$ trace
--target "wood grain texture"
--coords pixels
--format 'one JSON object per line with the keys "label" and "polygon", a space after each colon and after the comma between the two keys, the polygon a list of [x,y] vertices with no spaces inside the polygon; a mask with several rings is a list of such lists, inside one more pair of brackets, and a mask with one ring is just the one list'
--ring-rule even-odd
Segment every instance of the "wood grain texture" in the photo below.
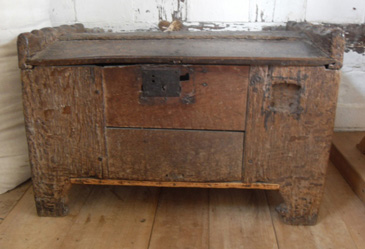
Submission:
{"label": "wood grain texture", "polygon": [[[170,128],[178,129],[233,130],[244,130],[245,124],[248,77],[249,68],[244,66],[151,66],[146,67],[138,66],[127,66],[123,67],[108,67],[103,70],[105,89],[106,120],[107,126],[118,127]],[[142,90],[142,71],[145,69],[157,68],[176,69],[180,71],[180,75],[190,75],[188,80],[180,81],[181,89],[180,97],[143,97]]]}
{"label": "wood grain texture", "polygon": [[0,195],[0,224],[1,224],[8,214],[23,196],[27,190],[28,190],[31,185],[31,181],[29,180],[14,189]]}
{"label": "wood grain texture", "polygon": [[[38,248],[42,249],[85,248],[89,249],[106,248],[124,248],[147,249],[149,243],[158,249],[201,248],[261,248],[270,248],[273,229],[278,249],[311,249],[336,248],[357,249],[365,247],[365,206],[351,189],[335,168],[330,166],[328,171],[323,202],[321,206],[318,223],[314,226],[290,226],[283,224],[274,208],[282,201],[277,191],[265,191],[268,197],[269,206],[262,191],[223,190],[180,189],[167,188],[162,190],[157,207],[157,214],[150,236],[145,236],[150,228],[151,213],[156,209],[158,189],[131,187],[73,186],[70,196],[70,215],[59,219],[43,217],[38,217],[34,208],[33,193],[30,188],[27,192],[11,211],[0,226],[0,248],[11,249]],[[265,213],[270,207],[271,219]]]}
{"label": "wood grain texture", "polygon": [[73,186],[69,194],[70,202],[70,212],[68,216],[60,218],[48,217],[38,217],[34,205],[34,195],[33,188],[29,188],[28,190],[22,198],[9,214],[0,226],[0,248],[5,249],[26,249],[33,248],[42,249],[59,248],[72,226],[75,222],[84,204],[91,192],[92,186]]}
{"label": "wood grain texture", "polygon": [[278,190],[280,186],[278,184],[262,183],[253,183],[231,182],[211,182],[207,183],[201,182],[175,182],[147,181],[142,181],[120,180],[106,179],[84,178],[71,178],[70,181],[73,184],[79,184],[102,185],[109,185],[132,186],[138,186],[161,187],[165,187],[182,188],[180,187],[189,188],[211,188],[234,189],[251,189],[274,190]]}
{"label": "wood grain texture", "polygon": [[339,78],[339,71],[327,70],[323,67],[252,67],[251,72],[248,96],[248,108],[246,128],[244,182],[267,182],[280,184],[280,192],[283,196],[286,203],[277,208],[285,222],[293,224],[315,224],[322,194],[333,128]]}
{"label": "wood grain texture", "polygon": [[39,215],[63,215],[67,213],[66,200],[67,190],[70,184],[68,178],[74,176],[85,177],[89,176],[102,177],[102,168],[105,162],[105,153],[103,103],[101,77],[101,70],[97,67],[70,67],[66,68],[60,67],[56,68],[50,67],[38,67],[34,69],[22,71],[24,111],[25,120],[35,197]]}
{"label": "wood grain texture", "polygon": [[248,248],[263,249],[277,249],[278,247],[267,202],[264,191],[252,190],[248,191],[234,190],[210,190],[209,231],[209,244],[211,249],[231,248],[240,249]]}
{"label": "wood grain texture", "polygon": [[311,44],[310,40],[280,40],[220,39],[176,39],[154,40],[150,39],[147,45],[145,40],[89,40],[59,41],[46,48],[27,60],[28,65],[74,65],[97,64],[144,64],[148,63],[169,64],[186,64],[249,65],[328,65],[336,61],[324,52]]}
{"label": "wood grain texture", "polygon": [[364,222],[365,212],[365,207],[351,190],[334,166],[330,164],[329,167],[326,181],[324,197],[319,212],[319,220],[315,226],[288,226],[282,223],[279,216],[275,210],[275,208],[282,200],[279,194],[274,191],[266,191],[273,221],[273,225],[276,232],[279,248],[288,248],[292,249],[313,248],[317,249],[328,248],[350,248],[356,249],[364,247],[365,239],[365,226]]}
{"label": "wood grain texture", "polygon": [[365,132],[335,132],[333,138],[333,143],[331,149],[330,158],[332,162],[337,168],[343,176],[347,181],[353,190],[365,204],[365,157],[356,147],[356,145],[361,139],[365,134]]}
{"label": "wood grain texture", "polygon": [[161,194],[150,241],[149,249],[168,249],[172,248],[181,249],[187,248],[202,249],[209,249],[209,193],[207,189],[163,189]]}
{"label": "wood grain texture", "polygon": [[[365,205],[352,190],[350,185],[346,181],[335,166],[331,163],[329,163],[329,167],[327,173],[326,185],[325,186],[324,202],[328,202],[325,207],[329,208],[328,213],[331,215],[325,218],[328,220],[335,218],[337,215],[345,224],[345,228],[349,233],[357,248],[363,248],[365,244]],[[341,236],[337,236],[337,238],[341,239]],[[336,207],[336,210],[333,210],[333,207]],[[338,239],[334,239],[335,242]],[[350,245],[353,243],[349,243]]]}
{"label": "wood grain texture", "polygon": [[33,67],[25,62],[31,57],[37,53],[43,50],[48,46],[57,41],[59,37],[65,34],[69,34],[81,32],[85,32],[84,26],[81,24],[76,24],[72,25],[63,25],[59,27],[51,28],[43,28],[39,30],[34,30],[30,32],[20,34],[17,39],[18,57],[19,67],[22,69],[32,68]]}
{"label": "wood grain texture", "polygon": [[287,30],[294,31],[300,31],[307,35],[312,42],[317,46],[328,53],[335,61],[335,62],[328,65],[328,68],[331,69],[337,70],[341,68],[343,64],[343,60],[345,45],[345,32],[341,28],[328,25],[324,24],[318,25],[311,24],[306,22],[302,23],[292,22],[288,22],[286,28]]}
{"label": "wood grain texture", "polygon": [[156,212],[160,189],[152,188],[133,188],[96,186],[81,210],[80,214],[76,217],[73,225],[68,230],[67,236],[63,240],[59,249],[67,249],[71,248],[88,249],[106,248],[111,249],[147,249]]}
{"label": "wood grain texture", "polygon": [[304,38],[303,35],[298,32],[292,31],[244,31],[246,32],[238,31],[206,31],[192,32],[182,30],[184,31],[165,32],[155,31],[151,31],[147,32],[143,31],[130,32],[114,33],[106,32],[108,33],[71,33],[63,35],[60,40],[70,41],[71,40],[141,40],[182,39],[240,39],[263,40],[299,40]]}
{"label": "wood grain texture", "polygon": [[241,175],[243,150],[243,132],[224,132],[202,131],[170,130],[118,129],[107,129],[108,159],[108,175],[103,178],[116,179],[158,181],[196,181],[200,182],[209,181],[236,181],[241,179]]}

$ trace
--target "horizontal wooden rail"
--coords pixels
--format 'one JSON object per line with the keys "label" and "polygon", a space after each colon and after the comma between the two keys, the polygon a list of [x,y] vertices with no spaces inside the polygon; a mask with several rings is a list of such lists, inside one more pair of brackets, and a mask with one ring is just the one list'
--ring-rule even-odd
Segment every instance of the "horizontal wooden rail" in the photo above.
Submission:
{"label": "horizontal wooden rail", "polygon": [[150,181],[144,181],[122,180],[105,179],[83,178],[71,178],[70,181],[73,184],[79,184],[102,185],[110,185],[133,186],[138,186],[161,187],[175,187],[198,188],[223,188],[246,189],[252,189],[275,190],[279,190],[279,184],[263,183],[253,183],[231,182],[211,182],[207,183],[201,182],[172,182]]}

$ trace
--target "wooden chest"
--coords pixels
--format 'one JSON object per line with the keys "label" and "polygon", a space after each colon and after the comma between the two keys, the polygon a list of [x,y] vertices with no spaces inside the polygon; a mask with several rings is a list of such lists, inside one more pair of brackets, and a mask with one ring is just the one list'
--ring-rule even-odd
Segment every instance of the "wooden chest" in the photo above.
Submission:
{"label": "wooden chest", "polygon": [[24,112],[37,211],[40,216],[59,216],[67,214],[67,193],[71,184],[104,184],[177,187],[239,188],[279,190],[285,202],[277,209],[285,222],[292,224],[315,224],[322,194],[333,127],[339,79],[339,69],[342,64],[344,40],[342,31],[307,24],[289,23],[285,29],[280,31],[253,32],[99,33],[88,32],[81,24],[43,29],[21,34],[18,38],[19,63],[22,73]]}

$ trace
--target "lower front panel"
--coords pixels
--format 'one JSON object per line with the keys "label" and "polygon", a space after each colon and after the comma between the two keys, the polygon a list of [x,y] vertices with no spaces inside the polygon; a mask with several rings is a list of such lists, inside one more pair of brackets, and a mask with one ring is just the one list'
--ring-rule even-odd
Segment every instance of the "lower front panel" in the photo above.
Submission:
{"label": "lower front panel", "polygon": [[107,133],[108,169],[104,178],[115,179],[162,181],[238,181],[242,178],[243,145],[244,132],[181,130],[139,129],[108,128]]}

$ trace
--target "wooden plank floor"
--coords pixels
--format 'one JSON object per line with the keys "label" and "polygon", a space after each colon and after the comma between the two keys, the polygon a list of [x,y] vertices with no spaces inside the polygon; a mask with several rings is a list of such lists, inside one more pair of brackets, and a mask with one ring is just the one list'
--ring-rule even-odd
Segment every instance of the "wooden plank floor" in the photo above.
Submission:
{"label": "wooden plank floor", "polygon": [[360,132],[336,132],[333,137],[333,142],[330,155],[330,159],[340,172],[347,181],[354,191],[365,204],[365,155],[360,152],[356,147],[356,146],[361,140],[365,135],[365,131]]}
{"label": "wooden plank floor", "polygon": [[24,183],[20,185],[15,189],[6,193],[0,195],[0,224],[1,224],[8,214],[22,197],[25,193],[30,187],[31,185],[31,181],[29,180]]}
{"label": "wooden plank floor", "polygon": [[24,189],[25,193],[9,212],[0,225],[0,249],[38,248],[67,249],[75,248],[86,249],[101,248],[168,249],[189,248],[196,249],[205,248],[209,249],[264,248],[292,249],[297,248],[341,248],[365,248],[365,207],[333,165],[330,165],[327,177],[325,192],[320,211],[318,224],[314,226],[291,226],[283,224],[274,209],[281,199],[277,191],[221,189],[174,189],[162,188],[107,186],[74,186],[70,195],[70,215],[60,218],[41,218],[36,215],[32,188]]}

